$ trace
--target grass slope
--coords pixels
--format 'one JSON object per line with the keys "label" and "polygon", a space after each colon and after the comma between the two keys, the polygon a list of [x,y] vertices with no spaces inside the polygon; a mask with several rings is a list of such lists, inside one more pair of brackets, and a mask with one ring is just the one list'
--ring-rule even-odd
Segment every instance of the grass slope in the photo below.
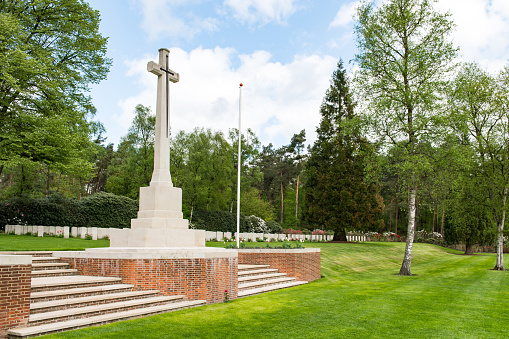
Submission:
{"label": "grass slope", "polygon": [[223,338],[447,338],[503,338],[509,336],[506,313],[509,308],[509,272],[500,272],[489,270],[496,264],[494,255],[466,256],[428,244],[415,244],[412,271],[416,275],[409,277],[397,276],[404,251],[404,243],[324,244],[309,244],[305,247],[320,247],[322,251],[322,279],[299,287],[272,292],[236,300],[226,304],[217,304],[96,327],[50,335],[42,338]]}

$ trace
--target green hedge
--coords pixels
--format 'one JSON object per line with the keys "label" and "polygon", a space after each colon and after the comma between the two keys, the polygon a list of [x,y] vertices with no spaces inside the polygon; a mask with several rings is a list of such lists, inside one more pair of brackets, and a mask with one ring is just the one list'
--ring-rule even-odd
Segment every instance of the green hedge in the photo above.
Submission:
{"label": "green hedge", "polygon": [[37,199],[29,198],[18,198],[0,204],[0,227],[3,228],[7,224],[19,224],[49,226],[82,226],[86,224],[87,217],[82,205],[78,201],[71,199],[67,199],[61,195],[55,195],[47,198],[41,198]]}
{"label": "green hedge", "polygon": [[119,228],[130,227],[130,220],[137,217],[138,205],[137,201],[128,198],[107,193],[99,193],[88,197],[79,201],[75,199],[69,199],[60,194],[53,195],[49,197],[36,199],[28,198],[19,198],[0,203],[0,229],[4,230],[6,224],[19,224],[49,226],[57,226]]}
{"label": "green hedge", "polygon": [[[209,231],[213,231],[230,232],[234,233],[237,229],[237,217],[236,213],[231,213],[223,211],[194,211],[192,218],[192,223],[194,228]],[[248,223],[246,219],[246,216],[241,213],[240,218],[240,232],[247,232],[248,228]]]}
{"label": "green hedge", "polygon": [[130,228],[131,220],[137,217],[138,206],[138,202],[127,197],[119,196],[109,193],[98,193],[82,199],[81,203],[86,211],[88,216],[87,227],[112,228]]}

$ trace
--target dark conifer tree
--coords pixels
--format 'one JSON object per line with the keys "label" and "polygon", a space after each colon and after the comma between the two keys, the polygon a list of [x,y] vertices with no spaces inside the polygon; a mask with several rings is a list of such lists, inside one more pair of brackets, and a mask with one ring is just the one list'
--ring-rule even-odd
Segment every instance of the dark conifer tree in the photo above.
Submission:
{"label": "dark conifer tree", "polygon": [[374,148],[365,138],[361,137],[359,125],[354,112],[354,103],[349,88],[347,75],[341,60],[333,74],[330,87],[327,91],[320,109],[322,118],[317,131],[318,137],[311,149],[309,159],[306,166],[306,218],[310,223],[321,226],[334,231],[334,241],[346,241],[346,229],[359,229],[378,228],[382,226],[381,214],[383,207],[378,185],[370,174],[373,168],[374,158]]}

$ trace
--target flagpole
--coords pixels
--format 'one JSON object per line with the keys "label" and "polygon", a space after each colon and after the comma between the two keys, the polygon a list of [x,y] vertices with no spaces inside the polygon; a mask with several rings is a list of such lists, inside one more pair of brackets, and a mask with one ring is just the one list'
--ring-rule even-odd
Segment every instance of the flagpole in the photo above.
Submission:
{"label": "flagpole", "polygon": [[238,165],[237,196],[237,240],[236,238],[237,244],[237,248],[240,248],[240,187],[241,179],[240,181],[241,169],[241,108],[242,88],[243,84],[240,82],[239,89],[239,118],[238,141]]}

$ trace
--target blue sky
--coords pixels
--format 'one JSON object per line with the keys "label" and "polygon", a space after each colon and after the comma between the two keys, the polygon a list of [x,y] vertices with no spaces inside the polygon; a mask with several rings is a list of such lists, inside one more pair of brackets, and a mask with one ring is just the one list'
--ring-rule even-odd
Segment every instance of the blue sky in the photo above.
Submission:
{"label": "blue sky", "polygon": [[[240,81],[244,84],[242,95],[242,128],[252,128],[263,144],[272,143],[276,146],[288,144],[293,134],[305,128],[309,144],[315,140],[315,130],[320,118],[319,107],[337,63],[341,57],[348,68],[354,66],[347,63],[354,57],[356,49],[352,18],[358,1],[269,0],[89,0],[90,5],[101,12],[101,33],[108,38],[108,56],[114,61],[106,80],[92,87],[91,95],[97,110],[96,120],[102,121],[106,129],[107,142],[118,144],[121,137],[126,134],[133,117],[134,108],[138,103],[154,108],[156,96],[156,76],[146,71],[147,61],[157,61],[157,50],[162,47],[170,48],[170,67],[180,74],[180,82],[171,85],[171,123],[173,132],[180,130],[191,131],[198,126],[226,132],[238,126],[238,98]],[[463,60],[478,61],[483,67],[496,71],[506,64],[509,54],[509,0],[440,0],[435,7],[441,11],[450,11],[457,26],[453,37],[461,52]]]}

